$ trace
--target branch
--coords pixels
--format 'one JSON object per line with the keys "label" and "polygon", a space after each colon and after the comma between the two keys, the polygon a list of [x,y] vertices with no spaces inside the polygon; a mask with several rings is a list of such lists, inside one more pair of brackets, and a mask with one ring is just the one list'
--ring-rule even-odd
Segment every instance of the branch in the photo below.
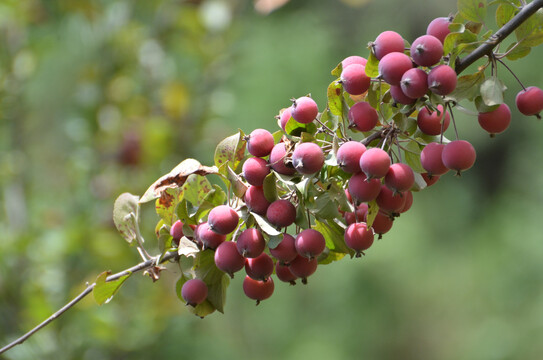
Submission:
{"label": "branch", "polygon": [[534,0],[534,1],[524,6],[514,17],[474,51],[462,59],[457,59],[455,66],[455,70],[458,75],[477,60],[492,53],[493,49],[507,37],[524,22],[539,9],[543,7],[543,0]]}
{"label": "branch", "polygon": [[[87,284],[86,290],[84,290],[77,296],[41,323],[25,334],[9,344],[0,349],[0,354],[1,354],[14,347],[17,345],[21,344],[37,332],[59,317],[65,312],[76,304],[85,297],[92,292],[96,284],[97,283]],[[157,256],[150,259],[118,273],[111,275],[106,278],[106,282],[117,280],[126,275],[148,269],[154,267],[158,262],[163,263],[179,256],[176,252],[168,252],[164,257]]]}

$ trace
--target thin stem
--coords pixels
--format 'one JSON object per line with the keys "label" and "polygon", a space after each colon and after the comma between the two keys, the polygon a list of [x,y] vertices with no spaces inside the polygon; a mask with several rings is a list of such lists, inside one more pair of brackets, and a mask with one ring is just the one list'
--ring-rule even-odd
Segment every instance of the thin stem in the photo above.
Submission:
{"label": "thin stem", "polygon": [[335,136],[335,134],[328,126],[323,123],[320,119],[316,118],[315,120],[322,126],[323,130],[327,130],[325,132],[329,135],[333,137]]}
{"label": "thin stem", "polygon": [[[453,124],[454,130],[455,130],[456,140],[459,140],[459,137],[457,128],[455,120],[453,110],[452,112],[452,108],[450,104],[451,103],[447,103],[446,107],[447,106],[450,112]],[[443,130],[442,132],[442,136],[443,136]],[[441,144],[442,142],[442,138],[441,139]]]}
{"label": "thin stem", "polygon": [[526,89],[522,82],[520,80],[516,75],[510,68],[511,67],[507,66],[505,62],[504,62],[500,59],[496,59],[499,63],[503,65],[513,76],[521,86],[525,92],[526,90]]}

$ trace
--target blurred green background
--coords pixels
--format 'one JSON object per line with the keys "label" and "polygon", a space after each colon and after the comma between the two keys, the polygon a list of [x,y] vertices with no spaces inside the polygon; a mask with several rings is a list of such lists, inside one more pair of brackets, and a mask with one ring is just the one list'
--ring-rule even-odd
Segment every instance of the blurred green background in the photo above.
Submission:
{"label": "blurred green background", "polygon": [[[398,30],[409,42],[424,33],[429,20],[455,11],[457,1],[335,0],[250,1],[2,0],[0,4],[0,346],[23,334],[79,293],[103,270],[119,271],[140,261],[137,254],[117,233],[111,221],[113,200],[124,191],[141,195],[152,182],[188,156],[210,165],[216,143],[241,128],[247,132],[259,127],[276,130],[275,116],[292,98],[311,93],[323,109],[327,86],[334,79],[328,74],[344,57],[355,54],[367,56],[366,44],[384,30]],[[130,279],[111,303],[99,307],[90,296],[22,345],[4,354],[6,359],[422,359],[541,359],[543,348],[543,246],[541,218],[543,212],[542,123],[519,114],[513,106],[513,120],[509,131],[491,140],[473,117],[456,112],[461,137],[473,142],[478,152],[477,165],[459,179],[448,174],[438,184],[416,195],[413,209],[399,218],[390,233],[374,245],[363,259],[347,259],[319,268],[307,286],[277,283],[274,296],[257,307],[243,293],[238,275],[229,288],[225,314],[216,313],[202,320],[189,313],[175,295],[176,271],[165,272],[158,284],[140,276]],[[535,49],[529,56],[509,65],[527,85],[543,86],[542,49]],[[157,252],[153,232],[157,217],[148,205],[144,233],[151,251]],[[511,106],[520,87],[503,68],[498,71],[509,88],[505,98]]]}

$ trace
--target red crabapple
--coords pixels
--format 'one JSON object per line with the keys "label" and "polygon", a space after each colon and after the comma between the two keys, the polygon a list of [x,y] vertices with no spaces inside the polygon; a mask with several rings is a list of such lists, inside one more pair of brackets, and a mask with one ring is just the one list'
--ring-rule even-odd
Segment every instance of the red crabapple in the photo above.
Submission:
{"label": "red crabapple", "polygon": [[292,106],[288,108],[287,108],[280,113],[279,118],[280,125],[284,132],[285,130],[286,132],[286,125],[289,120],[290,120],[291,116],[291,114]]}
{"label": "red crabapple", "polygon": [[318,266],[318,262],[316,258],[309,258],[299,255],[290,263],[289,268],[293,275],[297,276],[297,277],[302,279],[302,283],[307,284],[307,278],[315,272]]}
{"label": "red crabapple", "polygon": [[530,86],[524,90],[522,90],[517,94],[516,99],[516,105],[519,111],[523,114],[528,116],[532,115],[536,115],[543,111],[543,90],[539,88],[534,86]]}
{"label": "red crabapple", "polygon": [[284,282],[288,282],[292,285],[296,284],[295,280],[298,278],[290,271],[290,267],[278,261],[275,266],[275,272],[278,279]]}
{"label": "red crabapple", "polygon": [[338,164],[343,171],[353,174],[361,171],[359,163],[361,155],[366,151],[366,147],[361,143],[357,141],[347,141],[340,146],[337,152],[336,156]]}
{"label": "red crabapple", "polygon": [[207,222],[204,222],[199,225],[196,231],[196,235],[197,239],[201,242],[204,248],[215,249],[222,243],[226,240],[226,236],[218,233],[212,230]]}
{"label": "red crabapple", "polygon": [[217,268],[224,272],[228,273],[233,279],[234,273],[240,270],[244,267],[246,259],[238,252],[236,243],[231,241],[225,241],[218,246],[215,252],[214,257],[215,264]]}
{"label": "red crabapple", "polygon": [[306,174],[313,174],[319,172],[324,164],[325,157],[321,147],[314,143],[309,142],[305,142],[297,145],[292,155],[292,162],[295,168],[299,173]]}
{"label": "red crabapple", "polygon": [[354,223],[349,225],[345,231],[344,238],[346,245],[350,248],[356,251],[356,257],[360,257],[364,250],[368,249],[373,243],[374,239],[374,235],[372,229],[367,227],[367,224],[363,222]]}
{"label": "red crabapple", "polygon": [[365,132],[372,130],[377,124],[379,119],[377,111],[367,102],[358,102],[353,105],[349,110],[348,114],[348,118],[350,123],[350,127],[353,127],[360,131]]}
{"label": "red crabapple", "polygon": [[270,154],[271,151],[274,146],[274,139],[271,133],[264,129],[255,129],[249,134],[247,142],[247,149],[250,154],[256,157],[264,157]]}
{"label": "red crabapple", "polygon": [[346,58],[341,62],[342,66],[343,70],[344,69],[348,66],[354,64],[359,64],[365,66],[368,60],[360,56],[353,55]]}
{"label": "red crabapple", "polygon": [[249,186],[246,191],[244,195],[244,200],[249,210],[254,212],[260,215],[265,215],[268,207],[269,207],[270,203],[266,198],[264,194],[263,188],[258,186]]}
{"label": "red crabapple", "polygon": [[380,60],[386,55],[390,53],[397,52],[403,53],[405,47],[404,40],[401,35],[393,31],[385,31],[378,35],[376,39],[373,43],[373,50],[375,55],[378,60]]}
{"label": "red crabapple", "polygon": [[423,70],[419,68],[412,68],[405,72],[402,77],[401,82],[401,88],[403,92],[406,96],[410,98],[415,99],[419,98],[425,95],[428,90],[427,73]]}
{"label": "red crabapple", "polygon": [[358,64],[353,64],[344,68],[341,74],[340,79],[344,89],[346,92],[352,95],[361,95],[369,89],[371,82],[371,78],[366,75],[365,70],[365,66]]}
{"label": "red crabapple", "polygon": [[439,180],[440,176],[438,175],[431,175],[427,173],[422,173],[421,175],[425,181],[428,187],[434,184]]}
{"label": "red crabapple", "polygon": [[406,95],[400,85],[391,85],[390,88],[390,94],[395,102],[404,105],[408,105],[416,103],[416,99],[411,98]]}
{"label": "red crabapple", "polygon": [[269,276],[273,273],[274,267],[273,261],[269,255],[264,252],[258,256],[254,258],[248,258],[245,263],[246,274],[252,278],[252,279],[265,281]]}
{"label": "red crabapple", "polygon": [[379,239],[381,239],[383,234],[387,233],[392,227],[393,225],[393,217],[383,211],[379,210],[371,226],[374,232],[379,235]]}
{"label": "red crabapple", "polygon": [[395,192],[403,192],[409,190],[413,186],[415,182],[414,173],[412,169],[407,164],[401,163],[393,163],[389,168],[384,180],[387,187]]}
{"label": "red crabapple", "polygon": [[408,56],[403,53],[399,52],[394,52],[386,55],[381,59],[378,65],[379,74],[388,84],[393,85],[400,85],[401,80],[404,73],[409,69],[413,68],[412,60]]}
{"label": "red crabapple", "polygon": [[370,148],[363,153],[360,159],[360,168],[366,175],[370,179],[377,178],[381,178],[385,176],[390,166],[390,158],[387,152],[379,148]]}
{"label": "red crabapple", "polygon": [[350,178],[348,182],[348,189],[350,194],[352,198],[358,202],[368,202],[376,199],[380,191],[381,187],[381,182],[378,178],[367,179],[367,176],[363,173],[357,173]]}
{"label": "red crabapple", "polygon": [[411,56],[413,60],[417,65],[422,66],[429,67],[434,65],[440,61],[443,55],[443,45],[441,41],[436,37],[431,35],[423,35],[414,40],[411,46],[410,51]]}
{"label": "red crabapple", "polygon": [[403,193],[405,198],[406,198],[404,205],[398,212],[400,214],[408,211],[411,207],[413,203],[413,195],[411,191],[407,191]]}
{"label": "red crabapple", "polygon": [[442,175],[448,172],[450,170],[443,164],[442,157],[442,152],[445,146],[446,145],[434,142],[433,142],[428,144],[427,144],[421,152],[420,156],[421,162],[422,167],[427,171],[428,175],[433,176],[438,175]]}
{"label": "red crabapple", "polygon": [[434,36],[437,38],[443,43],[444,43],[446,37],[450,32],[449,26],[451,22],[448,17],[438,17],[430,22],[427,28],[426,34]]}
{"label": "red crabapple", "polygon": [[444,65],[439,65],[430,70],[428,77],[428,88],[433,92],[438,95],[447,95],[451,93],[455,90],[457,83],[457,75],[455,71],[452,67],[442,64]]}
{"label": "red crabapple", "polygon": [[398,213],[402,209],[406,202],[406,198],[402,192],[396,193],[391,190],[386,186],[382,184],[381,190],[376,200],[377,204],[379,208],[390,213]]}
{"label": "red crabapple", "polygon": [[295,240],[295,247],[298,254],[307,258],[316,258],[324,251],[326,244],[324,236],[318,231],[314,229],[305,229],[298,234]]}
{"label": "red crabapple", "polygon": [[297,171],[292,167],[286,165],[285,161],[287,158],[287,151],[286,153],[285,143],[281,142],[274,146],[270,154],[269,161],[270,165],[277,173],[285,175],[294,175]]}
{"label": "red crabapple", "polygon": [[243,288],[245,295],[251,299],[256,300],[258,305],[261,301],[269,298],[273,294],[274,288],[274,283],[272,278],[270,277],[264,281],[259,280],[255,280],[248,276],[246,276],[243,282]]}
{"label": "red crabapple", "polygon": [[184,236],[183,229],[183,223],[179,220],[178,220],[171,226],[170,230],[170,234],[172,237],[174,241],[179,242],[180,239]]}
{"label": "red crabapple", "polygon": [[225,205],[219,205],[211,210],[208,215],[208,222],[210,229],[219,234],[225,235],[230,233],[234,231],[237,227],[239,221],[239,217],[237,213],[234,209],[229,206]]}
{"label": "red crabapple", "polygon": [[305,96],[294,100],[291,112],[291,116],[297,121],[304,124],[311,123],[315,119],[318,114],[318,107],[315,101],[309,97]]}
{"label": "red crabapple", "polygon": [[443,106],[440,103],[437,107],[437,111],[431,112],[427,107],[423,107],[419,112],[417,116],[417,124],[420,130],[424,133],[428,135],[440,135],[441,133],[446,131],[450,123],[450,116],[448,112],[444,110]]}
{"label": "red crabapple", "polygon": [[282,199],[278,199],[270,204],[266,212],[266,217],[271,224],[277,227],[281,228],[289,226],[295,221],[296,217],[296,209],[290,201]]}
{"label": "red crabapple", "polygon": [[467,170],[472,167],[475,162],[476,158],[476,154],[475,150],[471,144],[467,141],[463,140],[455,140],[445,145],[442,154],[442,159],[445,166],[452,170],[456,171],[458,176],[463,171]]}
{"label": "red crabapple", "polygon": [[181,293],[182,297],[186,302],[186,304],[194,307],[203,302],[207,298],[208,290],[207,286],[203,280],[195,278],[186,281],[183,285],[181,289]]}
{"label": "red crabapple", "polygon": [[345,221],[347,225],[357,222],[365,221],[368,210],[368,204],[366,203],[362,203],[356,208],[355,212],[346,212],[344,215]]}
{"label": "red crabapple", "polygon": [[266,244],[265,240],[261,233],[258,229],[254,228],[248,228],[242,232],[236,241],[236,245],[239,253],[246,258],[253,258],[258,256],[264,251]]}
{"label": "red crabapple", "polygon": [[510,124],[511,118],[511,113],[510,109],[508,105],[503,103],[499,105],[497,109],[489,112],[482,112],[478,114],[478,121],[481,127],[485,130],[492,135],[500,133],[506,130]]}
{"label": "red crabapple", "polygon": [[288,263],[294,259],[298,254],[295,247],[295,238],[287,233],[283,234],[283,238],[275,248],[270,248],[270,252],[272,256],[276,258],[279,262]]}
{"label": "red crabapple", "polygon": [[256,157],[252,157],[245,161],[242,167],[242,172],[243,176],[248,183],[255,186],[262,186],[265,178],[270,172],[270,169],[267,161],[261,158]]}

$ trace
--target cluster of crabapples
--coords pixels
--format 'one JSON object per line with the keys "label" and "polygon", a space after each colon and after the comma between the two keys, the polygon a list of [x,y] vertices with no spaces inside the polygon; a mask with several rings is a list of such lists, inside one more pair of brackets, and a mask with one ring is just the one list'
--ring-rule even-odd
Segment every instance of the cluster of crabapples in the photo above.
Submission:
{"label": "cluster of crabapples", "polygon": [[[398,132],[393,123],[387,123],[380,114],[364,97],[373,82],[384,82],[390,86],[388,91],[395,104],[412,105],[417,109],[416,119],[418,130],[424,134],[441,137],[451,122],[451,110],[454,105],[444,100],[441,104],[433,105],[429,96],[437,95],[443,99],[454,91],[457,84],[457,73],[446,62],[443,51],[444,40],[449,33],[450,18],[437,18],[428,25],[427,34],[416,38],[408,49],[401,35],[392,31],[383,31],[369,47],[378,62],[378,78],[367,77],[365,69],[367,60],[359,56],[351,56],[343,60],[339,81],[344,90],[355,101],[348,111],[349,130],[363,133],[366,137],[359,141],[343,137],[335,150],[315,140],[305,141],[300,138],[286,137],[286,127],[289,120],[302,124],[321,123],[318,106],[310,96],[293,99],[293,104],[279,113],[278,122],[285,133],[281,141],[276,143],[272,134],[265,129],[256,129],[246,137],[249,156],[242,165],[241,176],[247,186],[242,205],[263,218],[281,233],[282,240],[272,248],[258,225],[250,226],[240,225],[240,208],[223,205],[213,208],[205,221],[194,227],[194,236],[190,237],[201,249],[213,249],[216,267],[233,277],[236,272],[245,269],[243,290],[248,297],[258,302],[270,297],[274,290],[273,273],[279,280],[293,284],[299,278],[304,283],[317,269],[319,256],[325,251],[326,243],[324,236],[314,228],[300,229],[296,226],[297,235],[289,235],[297,216],[297,197],[287,193],[271,203],[266,197],[263,186],[265,179],[271,171],[298,182],[305,177],[317,176],[325,164],[330,151],[334,151],[338,166],[347,176],[344,184],[346,197],[352,205],[353,211],[341,212],[345,244],[358,257],[373,244],[375,235],[380,237],[391,229],[394,219],[411,207],[416,174],[411,167],[392,155],[391,145],[396,141]],[[476,158],[475,150],[468,141],[458,139],[448,142],[437,141],[425,144],[420,154],[420,163],[425,172],[420,174],[428,187],[436,182],[440,176],[450,171],[458,174],[472,167]],[[501,104],[494,111],[478,113],[478,120],[482,128],[492,135],[503,132],[509,125],[512,113],[506,104]],[[517,110],[526,115],[538,115],[543,109],[543,91],[535,86],[521,90],[516,99]],[[206,299],[208,288],[202,279],[195,278],[184,282],[181,295],[188,304],[195,306]],[[178,221],[171,226],[171,234],[175,241],[183,236],[183,224]],[[367,220],[370,203],[377,203],[378,211],[369,224]]]}

